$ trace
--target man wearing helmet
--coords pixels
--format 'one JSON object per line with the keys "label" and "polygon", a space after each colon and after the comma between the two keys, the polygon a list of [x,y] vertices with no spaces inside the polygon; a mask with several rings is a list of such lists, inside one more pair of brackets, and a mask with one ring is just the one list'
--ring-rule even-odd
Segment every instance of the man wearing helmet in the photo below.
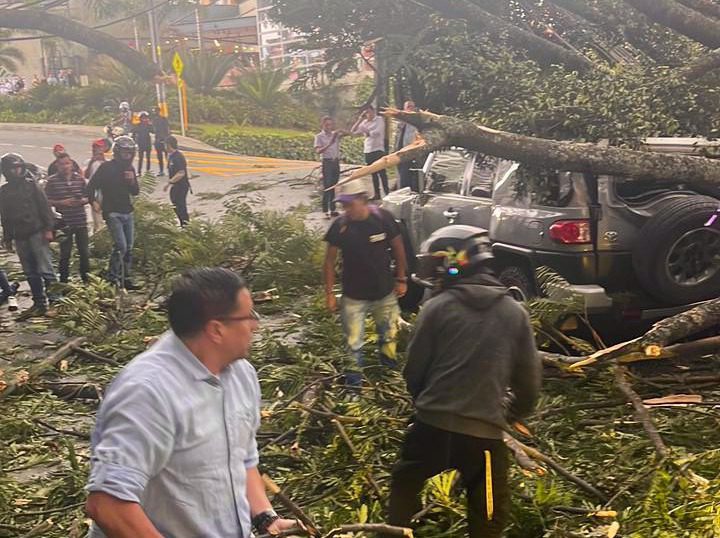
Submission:
{"label": "man wearing helmet", "polygon": [[133,128],[133,137],[137,145],[138,151],[138,162],[137,173],[142,174],[143,161],[145,158],[146,168],[146,172],[150,172],[150,158],[151,154],[153,126],[150,121],[150,115],[145,110],[139,113],[140,123]]}
{"label": "man wearing helmet", "polygon": [[14,244],[25,275],[32,292],[33,307],[22,313],[19,319],[45,315],[48,305],[46,287],[56,281],[49,244],[53,237],[54,217],[43,191],[34,181],[26,179],[27,172],[25,160],[18,154],[6,154],[0,160],[0,169],[7,182],[0,189],[0,218],[3,230],[3,244],[7,250],[11,250]]}
{"label": "man wearing helmet", "polygon": [[421,309],[408,350],[404,376],[415,407],[415,419],[408,431],[401,450],[399,463],[393,469],[388,521],[394,525],[408,526],[413,515],[421,509],[419,494],[426,479],[449,469],[458,469],[467,492],[468,533],[471,538],[494,538],[502,536],[509,515],[509,493],[507,483],[507,454],[502,434],[512,422],[532,412],[541,384],[541,364],[527,312],[495,277],[490,266],[493,256],[487,231],[470,226],[452,225],[441,229],[432,234],[422,246],[416,278],[433,289],[434,295]]}
{"label": "man wearing helmet", "polygon": [[132,197],[139,194],[139,185],[133,163],[137,147],[132,138],[125,136],[117,138],[113,145],[113,158],[99,166],[88,185],[88,192],[91,204],[96,201],[99,192],[102,212],[113,240],[113,251],[110,259],[108,277],[111,282],[128,290],[139,289],[131,282],[132,249],[134,241],[134,226]]}

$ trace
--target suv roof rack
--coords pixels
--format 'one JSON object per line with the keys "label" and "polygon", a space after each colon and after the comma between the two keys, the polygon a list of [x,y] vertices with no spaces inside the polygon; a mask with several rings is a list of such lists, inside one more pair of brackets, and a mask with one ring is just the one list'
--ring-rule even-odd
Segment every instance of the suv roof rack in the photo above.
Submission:
{"label": "suv roof rack", "polygon": [[701,156],[713,158],[720,158],[720,140],[711,140],[706,138],[696,137],[649,137],[642,140],[642,149],[650,151]]}

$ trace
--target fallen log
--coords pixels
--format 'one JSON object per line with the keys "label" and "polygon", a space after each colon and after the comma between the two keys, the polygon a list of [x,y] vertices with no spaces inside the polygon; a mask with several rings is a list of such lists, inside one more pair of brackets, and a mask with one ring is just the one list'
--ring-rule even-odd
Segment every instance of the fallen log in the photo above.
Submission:
{"label": "fallen log", "polygon": [[692,183],[716,185],[720,183],[720,162],[703,157],[634,150],[591,143],[579,143],[546,139],[496,130],[458,118],[434,114],[427,111],[407,112],[394,109],[387,109],[382,113],[387,117],[411,124],[419,129],[418,139],[412,144],[352,173],[350,177],[338,183],[338,186],[400,163],[422,158],[427,152],[454,146],[518,162],[530,163],[535,167],[615,176],[627,181],[652,179],[658,181],[682,181]]}
{"label": "fallen log", "polygon": [[23,377],[21,381],[18,380],[12,381],[0,392],[0,401],[11,395],[21,386],[27,384],[46,371],[56,366],[61,361],[73,353],[76,347],[80,346],[85,341],[85,337],[77,337],[67,342],[58,349],[51,355],[30,368],[26,377]]}

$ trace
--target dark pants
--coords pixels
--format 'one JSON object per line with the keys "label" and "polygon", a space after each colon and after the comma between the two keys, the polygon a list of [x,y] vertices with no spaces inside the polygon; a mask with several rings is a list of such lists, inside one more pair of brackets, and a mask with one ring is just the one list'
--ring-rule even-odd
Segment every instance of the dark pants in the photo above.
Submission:
{"label": "dark pants", "polygon": [[189,218],[187,206],[187,197],[189,190],[189,184],[185,181],[172,186],[170,190],[170,200],[173,205],[176,214],[182,227],[186,226],[189,222]]}
{"label": "dark pants", "polygon": [[398,166],[399,180],[399,188],[409,187],[413,192],[419,192],[418,173],[416,170],[418,166],[416,161],[412,161],[399,164]]}
{"label": "dark pants", "polygon": [[16,251],[32,293],[33,303],[37,306],[46,306],[48,301],[46,293],[46,288],[57,281],[52,262],[52,257],[49,245],[41,230],[27,238],[15,240]]}
{"label": "dark pants", "polygon": [[150,169],[151,147],[145,148],[138,148],[138,166],[137,173],[140,174],[142,173],[143,161],[144,155],[146,158],[146,170],[148,173]]}
{"label": "dark pants", "polygon": [[164,142],[156,142],[154,146],[155,148],[156,154],[159,164],[159,170],[160,174],[164,173],[164,161],[167,155],[166,147]]}
{"label": "dark pants", "polygon": [[[323,188],[326,189],[337,184],[340,174],[340,164],[338,159],[322,159]],[[323,190],[322,209],[324,213],[335,211],[335,190],[334,189],[327,191]]]}
{"label": "dark pants", "polygon": [[67,227],[63,229],[64,235],[59,244],[60,248],[60,257],[59,264],[60,282],[68,282],[69,276],[70,259],[72,251],[73,238],[78,251],[80,274],[83,281],[87,282],[90,267],[89,262],[89,243],[88,230],[86,226],[80,227]]}
{"label": "dark pants", "polygon": [[[374,191],[374,199],[381,199],[380,186],[380,180],[382,184],[385,194],[389,193],[388,179],[386,170],[382,170],[379,172],[373,173],[372,176]],[[370,165],[387,154],[383,151],[374,151],[376,152],[366,153],[365,156],[366,164]]]}
{"label": "dark pants", "polygon": [[[412,516],[422,509],[419,495],[426,480],[446,470],[455,469],[459,471],[463,486],[467,489],[468,515],[468,530],[470,538],[501,538],[509,517],[510,497],[507,483],[508,467],[507,450],[502,440],[478,438],[442,430],[420,422],[415,422],[408,431],[401,450],[400,459],[392,473],[392,483],[389,504],[389,521],[390,525],[409,526]],[[492,503],[488,499],[486,487],[486,462],[488,454],[491,462],[492,488]]]}

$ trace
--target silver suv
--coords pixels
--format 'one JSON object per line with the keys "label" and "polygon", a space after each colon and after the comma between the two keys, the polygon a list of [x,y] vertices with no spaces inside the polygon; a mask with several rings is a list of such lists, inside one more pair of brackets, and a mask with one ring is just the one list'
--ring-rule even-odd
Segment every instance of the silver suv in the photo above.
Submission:
{"label": "silver suv", "polygon": [[[650,181],[624,181],[620,178],[558,171],[541,173],[519,164],[455,148],[430,154],[420,172],[421,194],[402,189],[391,193],[383,199],[383,205],[400,222],[411,262],[421,242],[436,229],[454,223],[478,226],[489,230],[498,262],[498,275],[506,285],[520,287],[527,296],[536,295],[535,268],[548,265],[563,276],[584,299],[590,313],[614,312],[628,319],[654,319],[674,313],[691,304],[720,295],[720,229],[705,225],[719,207],[720,188],[684,185],[681,179],[666,183]],[[656,138],[646,140],[643,147],[650,150],[702,155],[713,154],[717,143],[696,139]],[[411,290],[404,306],[412,309],[420,299],[419,290]]]}

